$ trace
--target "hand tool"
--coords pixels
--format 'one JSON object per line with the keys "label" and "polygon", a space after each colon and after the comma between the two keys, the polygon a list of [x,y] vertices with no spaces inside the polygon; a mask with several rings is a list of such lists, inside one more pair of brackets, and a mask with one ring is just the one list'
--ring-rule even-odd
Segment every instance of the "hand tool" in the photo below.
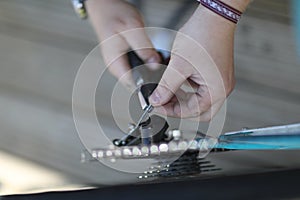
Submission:
{"label": "hand tool", "polygon": [[138,56],[134,51],[129,51],[127,54],[128,60],[130,65],[132,69],[132,75],[138,90],[137,92],[140,104],[143,110],[143,112],[137,122],[130,130],[125,136],[118,140],[113,141],[114,145],[119,146],[121,146],[128,145],[130,140],[130,145],[135,143],[140,138],[142,134],[136,133],[141,126],[144,121],[147,122],[151,123],[151,121],[149,117],[149,113],[151,113],[153,109],[153,107],[149,102],[149,98],[157,86],[157,84],[155,83],[151,83],[145,84],[142,75],[135,69],[139,66],[144,65],[144,63]]}

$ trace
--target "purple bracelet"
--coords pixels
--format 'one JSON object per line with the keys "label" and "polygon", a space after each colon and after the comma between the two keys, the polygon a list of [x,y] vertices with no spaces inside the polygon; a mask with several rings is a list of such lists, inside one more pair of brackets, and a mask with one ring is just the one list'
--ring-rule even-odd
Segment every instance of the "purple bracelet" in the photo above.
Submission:
{"label": "purple bracelet", "polygon": [[197,0],[201,5],[207,8],[217,14],[236,24],[237,24],[241,17],[242,13],[236,9],[218,0]]}

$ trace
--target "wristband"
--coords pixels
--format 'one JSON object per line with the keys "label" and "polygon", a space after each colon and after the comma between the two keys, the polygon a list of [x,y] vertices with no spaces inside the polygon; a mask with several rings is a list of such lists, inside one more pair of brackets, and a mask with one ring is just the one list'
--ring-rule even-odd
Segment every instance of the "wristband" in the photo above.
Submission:
{"label": "wristband", "polygon": [[80,17],[82,19],[86,19],[88,15],[87,14],[86,8],[85,5],[85,1],[87,0],[73,0],[71,1],[73,6],[73,7],[75,11],[79,18]]}
{"label": "wristband", "polygon": [[197,0],[201,5],[212,11],[217,14],[234,23],[237,24],[241,17],[242,14],[243,13],[238,10],[224,3],[219,0]]}

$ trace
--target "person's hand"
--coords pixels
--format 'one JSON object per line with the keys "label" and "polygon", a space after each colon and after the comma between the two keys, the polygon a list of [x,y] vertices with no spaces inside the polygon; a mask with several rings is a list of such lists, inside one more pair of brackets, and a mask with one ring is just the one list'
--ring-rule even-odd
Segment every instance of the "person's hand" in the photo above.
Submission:
{"label": "person's hand", "polygon": [[[209,121],[217,112],[233,89],[235,84],[233,51],[234,43],[234,34],[236,25],[201,6],[200,5],[193,15],[185,25],[180,30],[174,42],[171,59],[169,65],[164,73],[159,85],[150,98],[150,102],[155,108],[156,112],[174,117],[187,118],[196,118],[201,121]],[[194,90],[191,92],[182,91],[181,86],[187,81],[193,86]]]}
{"label": "person's hand", "polygon": [[[124,84],[130,87],[134,84],[130,73],[127,73],[130,68],[126,54],[126,52],[130,49],[134,50],[141,59],[152,69],[156,69],[159,65],[161,59],[159,55],[155,50],[151,42],[143,28],[144,28],[143,20],[140,14],[134,6],[122,0],[88,0],[86,4],[90,19],[99,39],[102,44],[101,48],[104,60],[111,73],[118,78],[120,78],[125,74],[129,75],[122,79]],[[108,39],[107,42],[102,42]]]}

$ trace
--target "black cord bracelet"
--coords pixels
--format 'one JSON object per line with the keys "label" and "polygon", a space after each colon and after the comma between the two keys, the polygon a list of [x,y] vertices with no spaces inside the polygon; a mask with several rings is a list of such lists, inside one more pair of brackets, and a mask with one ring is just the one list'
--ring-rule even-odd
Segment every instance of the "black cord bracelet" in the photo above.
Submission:
{"label": "black cord bracelet", "polygon": [[200,4],[213,12],[236,24],[237,24],[241,17],[242,14],[243,13],[238,10],[230,6],[219,0],[197,0]]}

